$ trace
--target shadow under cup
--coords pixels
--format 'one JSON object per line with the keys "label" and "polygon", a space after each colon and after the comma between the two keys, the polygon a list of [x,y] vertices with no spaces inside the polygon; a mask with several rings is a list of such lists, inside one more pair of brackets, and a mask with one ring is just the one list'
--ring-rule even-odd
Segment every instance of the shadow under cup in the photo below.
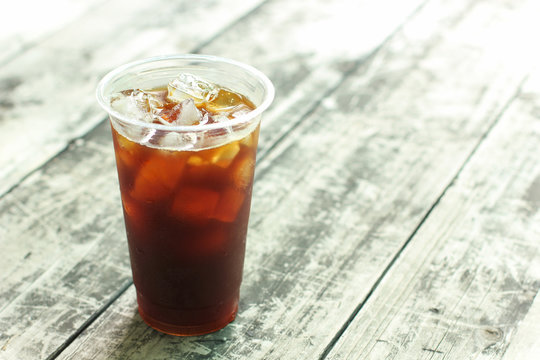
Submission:
{"label": "shadow under cup", "polygon": [[[124,65],[106,75],[97,88],[98,103],[108,112],[110,118],[134,283],[136,288],[140,315],[147,324],[157,330],[174,335],[198,335],[218,330],[234,320],[237,312],[244,257],[259,128],[261,114],[273,101],[274,89],[268,78],[254,68],[228,59],[198,55],[181,55],[152,58]],[[229,121],[195,126],[172,126],[144,122],[118,112],[111,107],[111,96],[123,90],[136,89],[151,89],[165,86],[180,73],[189,73],[244,95],[255,105],[255,110]]]}

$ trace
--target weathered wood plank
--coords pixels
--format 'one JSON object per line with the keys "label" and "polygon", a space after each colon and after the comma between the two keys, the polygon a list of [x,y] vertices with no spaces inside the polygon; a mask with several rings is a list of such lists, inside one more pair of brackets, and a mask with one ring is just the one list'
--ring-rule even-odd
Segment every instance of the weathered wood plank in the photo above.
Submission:
{"label": "weathered wood plank", "polygon": [[[122,225],[120,206],[114,171],[112,150],[106,124],[102,124],[90,135],[73,143],[66,151],[28,178],[23,183],[0,200],[0,248],[14,254],[6,263],[0,264],[1,287],[0,330],[0,354],[9,358],[24,358],[45,357],[51,354],[93,314],[110,299],[129,278],[129,269]],[[283,114],[291,113],[299,119],[295,106],[303,105],[308,109],[321,100],[323,94],[336,85],[346,69],[316,69],[316,63],[299,65],[285,59],[265,64],[265,70],[278,68],[271,73],[281,73],[282,79],[275,84],[289,94],[289,102],[281,105],[270,119],[280,119],[282,124],[288,124]],[[273,15],[285,2],[277,2],[246,19],[251,24],[265,23],[267,27],[264,34],[270,38],[271,29],[285,23],[290,35],[300,31],[313,19],[292,21],[301,5],[291,14],[283,12],[281,17]],[[380,28],[375,37],[381,42],[397,25],[386,23],[387,28]],[[417,0],[408,2],[408,8],[402,8],[401,21],[419,4]],[[357,56],[363,56],[373,50],[374,44],[358,48]],[[274,42],[264,49],[268,54],[275,53],[279,42]],[[243,28],[239,26],[230,29],[238,38],[244,36]],[[379,9],[364,1],[365,14]],[[325,15],[337,24],[340,20],[338,12]],[[300,75],[298,89],[289,84],[295,75]],[[258,43],[254,38],[252,43],[243,42],[238,48],[250,48]],[[353,2],[335,1],[338,9]],[[280,137],[267,139],[268,147]],[[280,130],[280,136],[288,130]],[[318,90],[318,97],[313,95]]]}
{"label": "weathered wood plank", "polygon": [[540,288],[540,164],[538,160],[540,92],[540,75],[533,90],[529,85],[512,104],[449,189],[372,295],[330,353],[327,359],[500,359],[510,344],[512,351],[506,354],[506,359],[537,359],[540,314],[537,302],[532,303]]}
{"label": "weathered wood plank", "polygon": [[[101,147],[82,146],[82,142],[75,145],[60,158],[29,178],[16,192],[8,194],[1,202],[0,248],[11,255],[0,264],[2,285],[0,295],[0,341],[3,345],[0,357],[8,359],[45,359],[52,352],[94,312],[107,301],[123,283],[130,280],[129,263],[125,255],[124,233],[119,215],[118,196],[104,193],[104,189],[114,195],[116,178],[113,156]],[[92,204],[100,205],[100,211],[88,211]],[[95,176],[94,171],[97,166],[106,169]],[[91,259],[101,259],[98,265]]]}
{"label": "weathered wood plank", "polygon": [[41,2],[30,0],[18,0],[20,1],[10,2],[9,5],[5,4],[3,10],[0,14],[0,47],[2,50],[0,53],[0,65],[5,63],[13,59],[19,54],[35,45],[46,37],[70,23],[75,21],[91,8],[103,4],[104,0],[89,0],[81,1],[59,0],[53,0],[45,2]]}
{"label": "weathered wood plank", "polygon": [[[325,96],[333,91],[348,73],[372,55],[399,27],[425,0],[410,0],[397,2],[390,0],[383,0],[376,3],[367,0],[309,1],[300,3],[284,0],[274,0],[258,11],[256,16],[237,24],[234,31],[228,32],[219,37],[219,41],[213,42],[197,51],[238,59],[252,64],[264,72],[274,83],[277,89],[274,104],[265,115],[259,142],[259,155],[266,154],[269,148],[315,108]],[[248,45],[244,39],[238,39],[244,34],[251,34],[253,41]],[[242,46],[230,46],[241,40]],[[272,26],[261,26],[261,24],[272,24]],[[386,11],[392,6],[393,12]]]}
{"label": "weathered wood plank", "polygon": [[512,360],[516,359],[529,360],[534,360],[538,358],[538,354],[540,354],[540,299],[537,295],[534,302],[529,309],[526,316],[518,326],[517,330],[513,336],[512,334],[512,339],[504,355],[503,360]]}
{"label": "weathered wood plank", "polygon": [[93,96],[98,79],[113,67],[140,57],[160,54],[189,52],[217,34],[225,27],[263,2],[265,0],[241,0],[221,1],[213,0],[172,2],[163,0],[143,1],[115,0],[98,7],[93,8],[75,22],[69,24],[37,45],[0,68],[0,145],[0,195],[16,185],[22,178],[61,151],[74,139],[82,136],[104,119],[104,115]]}
{"label": "weathered wood plank", "polygon": [[366,64],[353,74],[308,117],[268,153],[259,166],[255,189],[240,313],[235,323],[220,332],[196,338],[181,339],[159,334],[143,325],[135,312],[135,299],[127,292],[60,355],[59,359],[139,359],[198,358],[309,359],[321,356],[361,301],[367,296],[379,277],[416,228],[512,98],[521,83],[526,69],[515,65],[513,57],[494,57],[498,44],[469,34],[479,31],[508,31],[510,24],[502,19],[519,17],[526,1],[515,2],[511,11],[504,4],[484,3],[481,11],[473,11],[475,1],[434,2],[425,8]]}

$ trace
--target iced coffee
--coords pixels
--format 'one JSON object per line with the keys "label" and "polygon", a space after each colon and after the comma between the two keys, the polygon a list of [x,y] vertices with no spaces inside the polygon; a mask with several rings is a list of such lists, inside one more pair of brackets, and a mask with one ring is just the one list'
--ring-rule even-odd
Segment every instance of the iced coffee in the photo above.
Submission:
{"label": "iced coffee", "polygon": [[258,108],[248,96],[230,87],[204,78],[204,73],[192,74],[187,69],[178,73],[166,83],[147,88],[136,87],[120,89],[107,97],[111,111],[112,132],[134,283],[136,288],[140,315],[147,324],[160,331],[176,335],[194,335],[207,333],[221,328],[233,320],[237,313],[245,250],[259,127],[259,122],[249,117]]}

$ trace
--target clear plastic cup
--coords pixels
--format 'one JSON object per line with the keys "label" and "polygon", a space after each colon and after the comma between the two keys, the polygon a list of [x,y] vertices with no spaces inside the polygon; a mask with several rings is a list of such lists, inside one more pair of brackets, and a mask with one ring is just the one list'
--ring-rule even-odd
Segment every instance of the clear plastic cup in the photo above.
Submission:
{"label": "clear plastic cup", "polygon": [[[97,100],[109,114],[112,131],[134,283],[136,288],[140,316],[147,324],[157,330],[174,335],[198,335],[218,330],[234,320],[237,312],[244,257],[259,128],[261,115],[273,100],[274,89],[267,77],[253,67],[231,60],[212,56],[194,55],[180,55],[151,58],[126,64],[112,71],[103,78],[97,89]],[[255,105],[255,109],[236,118],[224,122],[189,126],[174,126],[144,122],[129,114],[120,113],[111,107],[111,96],[121,91],[131,89],[151,89],[164,86],[180,73],[189,73],[244,95]]]}

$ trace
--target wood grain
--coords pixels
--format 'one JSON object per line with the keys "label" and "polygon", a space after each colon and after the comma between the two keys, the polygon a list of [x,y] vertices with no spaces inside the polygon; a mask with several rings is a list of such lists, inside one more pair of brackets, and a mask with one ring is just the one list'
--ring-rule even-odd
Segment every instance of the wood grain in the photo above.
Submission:
{"label": "wood grain", "polygon": [[[490,41],[492,34],[508,31],[527,9],[527,1],[514,2],[512,12],[502,3],[480,3],[473,1],[433,2],[427,5],[371,58],[348,76],[338,87],[269,151],[259,164],[255,190],[240,314],[234,323],[218,333],[190,339],[180,339],[159,334],[147,328],[136,315],[132,288],[116,302],[60,355],[60,359],[141,359],[198,358],[308,359],[324,356],[333,340],[378,282],[379,277],[392,262],[445,191],[514,98],[528,69],[515,66],[524,53],[498,56],[498,43]],[[478,32],[484,36],[469,36]]]}
{"label": "wood grain", "polygon": [[540,213],[538,194],[540,190],[540,165],[537,149],[540,142],[540,128],[538,120],[540,105],[540,83],[537,77],[535,90],[528,84],[507,110],[450,187],[375,291],[359,312],[327,358],[334,359],[500,359],[512,341],[516,341],[505,359],[537,359],[538,327],[539,315],[537,301],[533,301],[540,287]]}
{"label": "wood grain", "polygon": [[[188,52],[212,38],[231,23],[261,4],[261,0],[204,1],[169,1],[161,0],[136,2],[127,0],[112,0],[101,6],[93,8],[27,51],[20,54],[16,59],[0,66],[0,143],[2,147],[0,154],[0,195],[12,188],[23,178],[67,147],[70,142],[84,135],[106,117],[97,104],[94,95],[96,84],[104,74],[122,63],[146,56]],[[205,20],[201,27],[201,19]]]}
{"label": "wood grain", "polygon": [[526,316],[517,326],[517,330],[513,335],[510,343],[504,355],[503,360],[523,359],[524,360],[535,360],[540,352],[540,302],[537,295],[532,306],[530,307]]}
{"label": "wood grain", "polygon": [[[1,265],[2,286],[0,316],[0,355],[8,359],[55,357],[57,351],[101,311],[129,283],[129,269],[113,163],[113,156],[107,124],[101,124],[88,135],[72,142],[66,150],[28,177],[0,200],[0,245],[3,251],[9,251],[12,255],[9,260]],[[301,69],[308,74],[296,89],[289,85],[290,97],[288,105],[279,107],[276,115],[267,118],[280,120],[283,125],[288,123],[283,113],[296,113],[295,106],[305,105],[308,109],[319,103],[324,94],[336,86],[347,69],[318,70],[315,63],[301,66],[289,60],[290,68]],[[275,12],[283,4],[280,2],[252,14],[251,24],[265,22],[271,28],[270,19],[277,25],[284,21],[283,17],[294,16],[284,12],[281,17],[270,16],[265,11]],[[145,35],[132,28],[120,31],[125,23],[115,24],[118,38],[112,42],[120,45],[122,40],[136,32],[138,40]],[[79,108],[76,112],[81,116],[79,120],[89,127],[98,119],[98,111],[84,112]],[[382,41],[400,24],[389,23],[379,29],[376,38]],[[290,34],[306,26],[305,22],[287,19]],[[285,72],[286,77],[276,83],[284,92],[296,71]],[[117,53],[125,56],[140,49],[126,43]],[[411,0],[400,15],[402,21],[419,3]],[[268,137],[268,149],[289,130],[283,129],[276,138]],[[358,56],[371,52],[376,43],[358,49]],[[73,133],[62,139],[54,133],[53,145],[63,144]],[[229,30],[241,36],[243,29],[234,27]],[[65,118],[59,118],[53,126],[65,125]],[[133,15],[142,16],[143,10],[135,8]],[[284,67],[285,60],[273,64],[278,68]],[[333,12],[329,18],[338,23],[339,19]],[[48,102],[39,108],[50,109],[52,103]],[[43,149],[43,159],[53,153]],[[30,143],[30,147],[40,148],[40,143]],[[23,156],[20,161],[27,165],[29,160]],[[195,16],[200,9],[196,8],[191,10]],[[276,51],[269,47],[265,49],[269,53]],[[321,91],[317,96],[312,96],[315,90]],[[87,19],[93,19],[98,15],[89,15]],[[73,127],[73,131],[87,131]],[[53,134],[44,129],[44,135]],[[216,6],[215,12],[224,10]],[[240,47],[251,47],[244,43]]]}
{"label": "wood grain", "polygon": [[[273,0],[257,10],[256,14],[236,24],[234,28],[223,34],[216,40],[198,49],[197,52],[216,54],[246,62],[260,69],[272,80],[277,90],[273,106],[265,113],[259,144],[259,156],[263,156],[277,142],[319,105],[321,101],[337,87],[349,73],[361,63],[367,61],[392,34],[399,29],[401,24],[426,1],[420,0],[409,0],[397,2],[390,0],[378,1],[376,5],[370,0],[308,1],[300,3],[286,0]],[[250,34],[249,44],[245,38],[245,34]],[[389,13],[387,7],[392,7],[393,11]]]}
{"label": "wood grain", "polygon": [[28,50],[56,32],[73,22],[77,21],[79,17],[92,8],[104,4],[103,0],[72,1],[66,0],[52,0],[45,2],[38,2],[31,0],[21,0],[9,3],[0,14],[0,44],[2,51],[0,54],[0,64],[4,64],[14,59],[23,52]]}
{"label": "wood grain", "polygon": [[13,359],[45,359],[92,314],[98,310],[125,282],[130,280],[129,262],[127,258],[114,167],[114,158],[110,148],[99,147],[81,141],[29,178],[17,190],[6,195],[0,202],[0,246],[3,252],[11,254],[0,264],[2,288],[0,295],[0,338],[3,346],[0,358]]}

